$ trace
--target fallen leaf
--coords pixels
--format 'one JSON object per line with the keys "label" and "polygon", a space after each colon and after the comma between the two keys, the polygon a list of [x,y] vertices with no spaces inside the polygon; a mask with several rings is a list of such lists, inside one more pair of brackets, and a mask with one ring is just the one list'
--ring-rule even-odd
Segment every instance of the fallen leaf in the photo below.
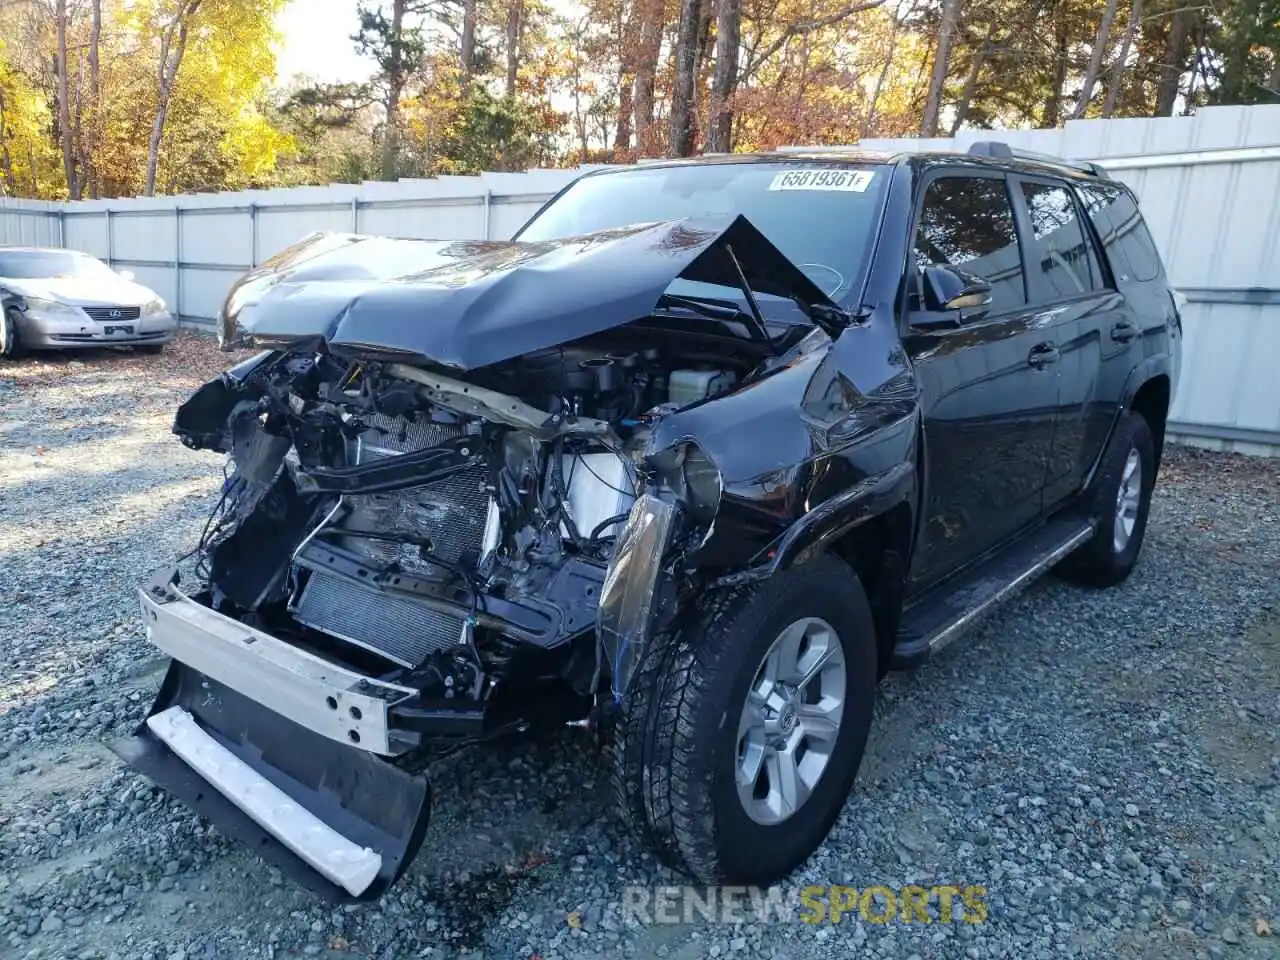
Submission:
{"label": "fallen leaf", "polygon": [[582,918],[580,912],[574,911],[567,914],[566,921],[570,929],[580,929],[582,925]]}
{"label": "fallen leaf", "polygon": [[522,866],[522,870],[531,870],[541,866],[549,862],[550,857],[541,851],[534,850],[528,853]]}
{"label": "fallen leaf", "polygon": [[1256,935],[1260,937],[1271,936],[1272,930],[1268,922],[1262,918],[1256,918],[1254,926]]}

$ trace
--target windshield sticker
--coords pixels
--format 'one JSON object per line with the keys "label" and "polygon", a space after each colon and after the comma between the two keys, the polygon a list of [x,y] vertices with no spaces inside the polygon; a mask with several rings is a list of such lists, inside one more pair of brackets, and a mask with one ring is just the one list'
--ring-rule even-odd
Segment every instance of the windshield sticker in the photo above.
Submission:
{"label": "windshield sticker", "polygon": [[777,174],[768,187],[769,191],[786,190],[818,190],[864,192],[872,181],[873,173],[869,171],[858,171],[827,168],[804,170],[792,170]]}

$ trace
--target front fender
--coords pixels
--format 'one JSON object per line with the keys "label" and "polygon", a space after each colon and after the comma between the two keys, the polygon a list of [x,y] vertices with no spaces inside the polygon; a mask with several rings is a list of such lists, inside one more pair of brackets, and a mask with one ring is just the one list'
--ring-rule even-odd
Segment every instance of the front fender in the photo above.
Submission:
{"label": "front fender", "polygon": [[856,528],[903,503],[914,506],[917,492],[917,479],[914,461],[903,461],[865,479],[843,492],[824,501],[791,524],[776,540],[765,548],[746,569],[720,578],[716,585],[727,585],[765,579],[787,568],[808,561]]}

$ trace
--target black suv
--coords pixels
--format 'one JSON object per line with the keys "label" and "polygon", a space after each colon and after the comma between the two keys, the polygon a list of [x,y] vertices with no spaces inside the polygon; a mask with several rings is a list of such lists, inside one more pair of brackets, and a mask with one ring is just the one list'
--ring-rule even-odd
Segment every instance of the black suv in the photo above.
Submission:
{"label": "black suv", "polygon": [[266,349],[203,387],[179,409],[173,430],[191,447],[228,453],[233,467],[197,547],[194,584],[164,569],[139,592],[149,638],[174,660],[149,718],[117,751],[137,767],[288,871],[336,897],[374,898],[400,875],[419,847],[428,818],[430,762],[446,751],[550,724],[588,727],[611,741],[619,809],[661,859],[707,882],[765,883],[789,872],[823,840],[855,778],[870,725],[876,682],[891,666],[918,664],[994,604],[1050,568],[1084,584],[1116,585],[1131,572],[1141,546],[1181,349],[1179,309],[1132,193],[1096,167],[1022,156],[991,142],[964,154],[796,153],[722,157],[589,173],[558,193],[511,242],[401,240],[329,233],[306,238],[237,282],[221,318],[222,344]]}

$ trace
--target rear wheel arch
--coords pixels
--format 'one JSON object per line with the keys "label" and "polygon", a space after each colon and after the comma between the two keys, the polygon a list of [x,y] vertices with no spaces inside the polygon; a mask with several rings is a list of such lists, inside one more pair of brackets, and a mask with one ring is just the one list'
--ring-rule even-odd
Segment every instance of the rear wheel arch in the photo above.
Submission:
{"label": "rear wheel arch", "polygon": [[1158,470],[1163,448],[1167,421],[1171,398],[1171,377],[1164,372],[1150,377],[1141,384],[1128,404],[1128,408],[1142,416],[1149,428],[1153,439],[1155,465]]}

